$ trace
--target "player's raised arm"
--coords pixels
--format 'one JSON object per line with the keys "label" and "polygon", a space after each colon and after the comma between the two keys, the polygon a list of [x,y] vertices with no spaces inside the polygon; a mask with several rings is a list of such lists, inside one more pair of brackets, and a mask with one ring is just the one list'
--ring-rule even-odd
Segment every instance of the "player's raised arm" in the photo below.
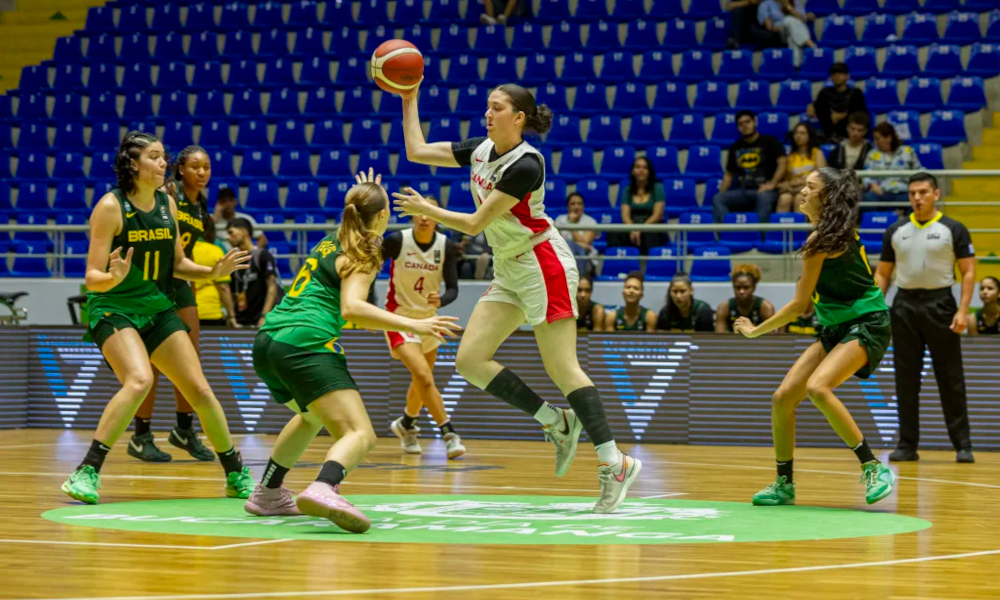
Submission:
{"label": "player's raised arm", "polygon": [[406,153],[406,160],[416,163],[444,167],[462,167],[454,155],[451,142],[426,143],[420,124],[417,102],[419,91],[419,85],[412,90],[400,93],[402,100],[403,123]]}

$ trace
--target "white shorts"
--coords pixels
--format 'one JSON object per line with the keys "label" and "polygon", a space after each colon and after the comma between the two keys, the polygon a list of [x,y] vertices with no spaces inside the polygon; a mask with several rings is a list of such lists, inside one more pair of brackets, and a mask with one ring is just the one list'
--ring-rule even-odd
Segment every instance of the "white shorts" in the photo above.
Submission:
{"label": "white shorts", "polygon": [[433,336],[423,336],[407,332],[386,331],[386,336],[392,358],[400,359],[395,349],[404,344],[411,343],[421,345],[421,352],[425,355],[435,350],[441,345],[441,341],[437,338]]}
{"label": "white shorts", "polygon": [[576,294],[579,278],[575,257],[562,237],[557,234],[547,237],[540,243],[520,254],[510,257],[495,256],[494,261],[494,278],[480,302],[500,302],[515,305],[522,310],[528,323],[532,326],[577,317]]}

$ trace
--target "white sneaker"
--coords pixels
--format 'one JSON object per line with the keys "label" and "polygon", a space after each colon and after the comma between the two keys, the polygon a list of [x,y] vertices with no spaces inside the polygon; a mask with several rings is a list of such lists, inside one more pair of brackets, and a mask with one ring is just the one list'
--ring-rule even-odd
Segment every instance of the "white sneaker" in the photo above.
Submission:
{"label": "white sneaker", "polygon": [[465,454],[466,453],[466,449],[462,443],[459,434],[451,432],[444,435],[443,438],[446,444],[447,454],[448,459],[455,459]]}
{"label": "white sneaker", "polygon": [[577,417],[572,409],[560,409],[562,413],[562,421],[553,425],[544,426],[543,430],[547,441],[551,441],[555,445],[556,453],[555,475],[561,478],[569,469],[575,456],[580,436],[583,428],[582,423]]}
{"label": "white sneaker", "polygon": [[621,459],[617,465],[602,465],[598,467],[598,473],[601,489],[601,495],[594,507],[594,512],[601,514],[613,513],[623,502],[629,489],[641,470],[641,461],[621,453]]}
{"label": "white sneaker", "polygon": [[401,441],[401,447],[407,454],[422,454],[422,449],[417,439],[420,429],[417,425],[410,429],[404,428],[402,424],[402,416],[391,423],[390,429]]}

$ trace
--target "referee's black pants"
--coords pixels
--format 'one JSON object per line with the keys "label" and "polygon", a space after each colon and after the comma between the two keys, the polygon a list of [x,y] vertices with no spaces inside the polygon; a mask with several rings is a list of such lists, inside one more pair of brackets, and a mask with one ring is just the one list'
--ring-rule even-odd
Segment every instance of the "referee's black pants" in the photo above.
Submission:
{"label": "referee's black pants", "polygon": [[898,290],[891,311],[891,317],[900,436],[898,447],[916,450],[919,442],[919,394],[921,387],[921,374],[925,347],[929,349],[949,436],[955,449],[971,448],[964,370],[961,349],[961,336],[949,329],[958,307],[949,287],[936,290]]}

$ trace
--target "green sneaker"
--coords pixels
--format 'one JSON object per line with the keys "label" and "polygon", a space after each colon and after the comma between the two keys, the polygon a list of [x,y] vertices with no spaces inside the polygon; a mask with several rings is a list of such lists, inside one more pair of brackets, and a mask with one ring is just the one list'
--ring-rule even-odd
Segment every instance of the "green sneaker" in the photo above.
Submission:
{"label": "green sneaker", "polygon": [[99,474],[91,465],[83,465],[74,472],[70,476],[61,486],[62,491],[71,497],[87,504],[98,504],[99,496],[98,490],[101,486]]}
{"label": "green sneaker", "polygon": [[864,483],[866,488],[866,500],[868,504],[873,504],[886,497],[893,491],[893,487],[896,477],[890,468],[877,460],[871,461],[862,465],[863,472],[859,481]]}
{"label": "green sneaker", "polygon": [[169,462],[173,459],[171,455],[162,451],[155,444],[152,432],[148,432],[140,435],[133,435],[128,444],[127,453],[131,456],[145,462],[154,462],[158,463]]}
{"label": "green sneaker", "polygon": [[251,496],[255,489],[256,483],[248,467],[243,467],[241,471],[228,473],[227,478],[225,491],[227,497],[234,498],[247,499]]}
{"label": "green sneaker", "polygon": [[752,504],[756,506],[768,506],[791,505],[795,505],[795,484],[787,482],[787,477],[783,476],[779,476],[776,481],[754,495],[752,499]]}
{"label": "green sneaker", "polygon": [[215,460],[215,453],[204,446],[201,441],[197,433],[193,430],[184,430],[175,426],[172,430],[168,438],[169,443],[188,452],[191,456],[200,461],[211,462]]}

